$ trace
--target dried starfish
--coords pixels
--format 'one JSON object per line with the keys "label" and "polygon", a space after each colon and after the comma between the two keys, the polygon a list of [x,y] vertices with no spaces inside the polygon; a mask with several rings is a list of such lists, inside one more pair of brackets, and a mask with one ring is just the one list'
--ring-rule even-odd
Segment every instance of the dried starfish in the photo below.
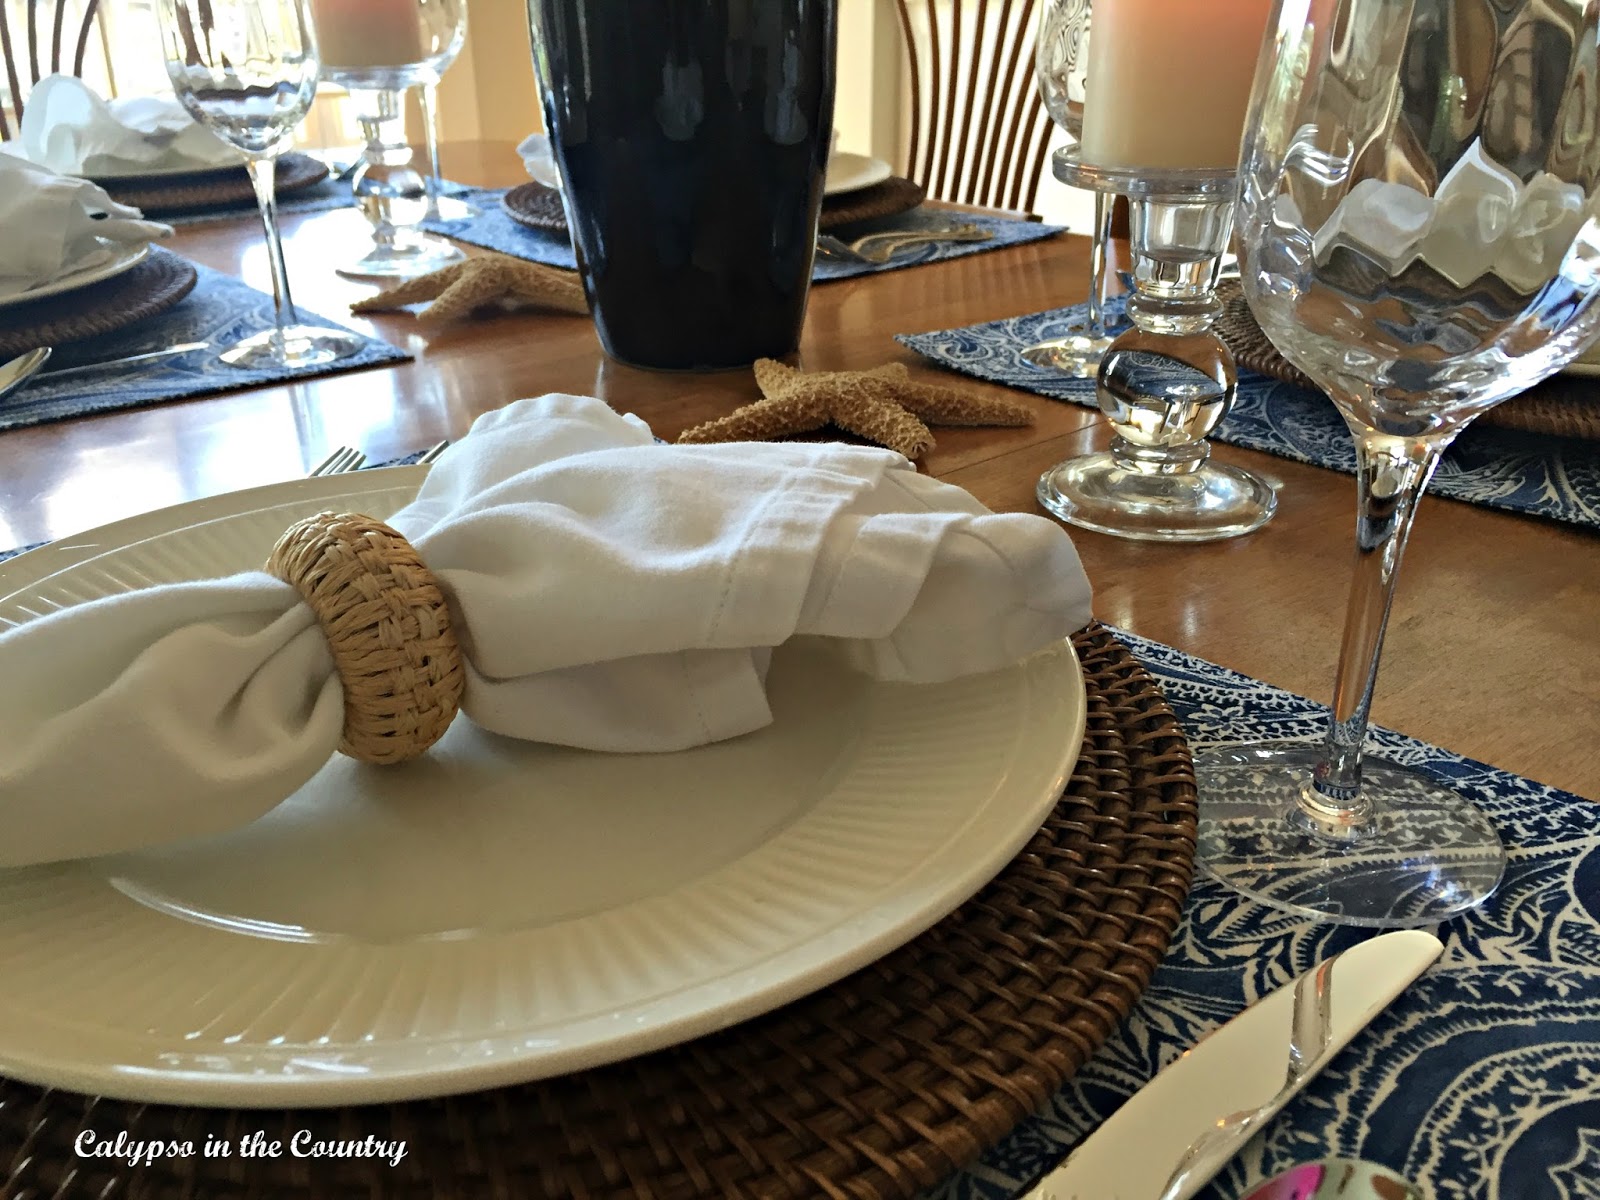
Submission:
{"label": "dried starfish", "polygon": [[407,281],[351,305],[352,312],[363,313],[395,309],[427,299],[433,302],[417,313],[418,320],[440,324],[465,316],[479,308],[508,301],[524,302],[547,310],[586,315],[588,308],[583,287],[574,273],[499,254],[479,255]]}
{"label": "dried starfish", "polygon": [[1034,422],[1030,409],[1010,401],[980,397],[958,389],[913,381],[905,364],[896,363],[866,371],[822,372],[807,374],[775,360],[761,359],[754,364],[755,378],[765,398],[682,433],[679,442],[696,443],[767,439],[819,429],[830,423],[914,459],[936,444],[927,424],[1019,426]]}

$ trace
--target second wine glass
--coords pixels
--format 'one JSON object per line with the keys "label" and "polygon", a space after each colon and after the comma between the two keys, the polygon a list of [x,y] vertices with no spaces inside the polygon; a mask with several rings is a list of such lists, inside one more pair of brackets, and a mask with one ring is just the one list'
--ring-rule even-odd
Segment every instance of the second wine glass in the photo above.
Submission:
{"label": "second wine glass", "polygon": [[[1049,0],[1043,8],[1035,55],[1035,78],[1046,108],[1054,123],[1075,140],[1081,138],[1092,0]],[[1111,274],[1108,263],[1115,195],[1094,191],[1094,223],[1089,293],[1082,323],[1061,336],[1026,347],[1020,356],[1033,366],[1060,371],[1079,378],[1094,378],[1111,340],[1105,317]]]}
{"label": "second wine glass", "polygon": [[[1357,453],[1356,556],[1329,724],[1321,743],[1244,744],[1195,755],[1203,797],[1199,847],[1204,866],[1223,882],[1274,906],[1332,921],[1370,926],[1429,925],[1484,901],[1500,881],[1506,858],[1493,824],[1466,797],[1407,764],[1363,752],[1382,645],[1418,500],[1447,447],[1471,419],[1570,362],[1600,330],[1600,140],[1600,61],[1596,0],[1509,0],[1491,9],[1438,0],[1279,0],[1267,52],[1256,76],[1241,168],[1240,277],[1252,313],[1281,354],[1326,390],[1354,435]],[[1516,653],[1491,645],[1438,647],[1439,654]]]}
{"label": "second wine glass", "polygon": [[319,58],[307,0],[159,0],[158,13],[167,70],[178,99],[190,114],[244,154],[263,220],[274,293],[275,327],[224,347],[220,356],[226,364],[248,369],[315,366],[342,358],[359,351],[363,339],[348,331],[301,323],[292,300],[277,222],[274,164],[309,110],[319,78]]}

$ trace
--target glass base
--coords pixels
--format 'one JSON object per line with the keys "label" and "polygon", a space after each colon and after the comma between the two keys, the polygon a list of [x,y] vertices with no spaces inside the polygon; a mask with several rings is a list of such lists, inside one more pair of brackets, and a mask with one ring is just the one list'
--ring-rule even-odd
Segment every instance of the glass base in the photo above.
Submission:
{"label": "glass base", "polygon": [[1260,528],[1275,515],[1276,493],[1265,481],[1245,470],[1209,461],[1190,472],[1159,473],[1132,469],[1108,451],[1063,461],[1042,475],[1036,489],[1040,505],[1069,524],[1127,539],[1172,542],[1202,542],[1237,537]]}
{"label": "glass base", "polygon": [[1296,802],[1310,784],[1321,746],[1289,743],[1211,750],[1194,755],[1200,798],[1198,857],[1203,869],[1227,886],[1275,908],[1338,924],[1399,928],[1431,925],[1480,905],[1496,890],[1505,869],[1506,854],[1490,821],[1461,796],[1412,769],[1380,759],[1363,760],[1362,795],[1373,811],[1362,826],[1319,829]]}
{"label": "glass base", "polygon": [[1087,334],[1067,336],[1029,346],[1021,352],[1021,358],[1030,365],[1041,369],[1061,372],[1077,378],[1093,379],[1097,376],[1101,360],[1114,339],[1109,336],[1094,337]]}
{"label": "glass base", "polygon": [[391,245],[375,245],[367,254],[356,262],[337,268],[338,274],[360,278],[409,277],[424,274],[464,260],[466,256],[462,250],[443,239],[426,235],[411,235],[397,238]]}
{"label": "glass base", "polygon": [[296,368],[316,366],[336,361],[356,353],[364,346],[364,339],[348,331],[305,325],[290,325],[280,331],[275,328],[249,337],[228,347],[218,357],[227,365],[244,369]]}
{"label": "glass base", "polygon": [[428,219],[450,221],[472,219],[479,215],[479,210],[466,201],[453,196],[440,195],[428,213]]}

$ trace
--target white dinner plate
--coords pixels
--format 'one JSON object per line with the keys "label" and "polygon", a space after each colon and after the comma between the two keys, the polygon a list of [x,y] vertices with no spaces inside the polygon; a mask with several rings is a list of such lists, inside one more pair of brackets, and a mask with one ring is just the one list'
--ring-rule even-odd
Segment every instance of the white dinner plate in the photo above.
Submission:
{"label": "white dinner plate", "polygon": [[118,244],[105,239],[98,239],[113,250],[113,257],[108,261],[71,272],[14,296],[0,297],[0,308],[27,303],[50,296],[72,291],[98,283],[126,272],[145,260],[150,252],[149,244]]}
{"label": "white dinner plate", "polygon": [[891,177],[892,169],[888,163],[882,160],[854,153],[835,151],[830,155],[825,180],[825,195],[836,195],[876,185]]}
{"label": "white dinner plate", "polygon": [[[419,1098],[510,1084],[605,1063],[723,1028],[826,985],[910,939],[970,897],[1017,853],[1050,811],[1081,746],[1086,707],[1080,670],[1066,643],[1002,671],[933,686],[881,684],[841,669],[819,643],[795,642],[776,651],[769,680],[774,724],[751,735],[672,755],[601,754],[502,739],[461,718],[424,759],[379,769],[338,757],[290,800],[244,829],[167,848],[0,873],[0,1071],[30,1082],[142,1101],[238,1106],[330,1105]],[[166,509],[59,542],[0,565],[0,627],[139,585],[252,569],[288,523],[331,506],[386,517],[412,497],[427,468],[398,468],[277,485]]]}

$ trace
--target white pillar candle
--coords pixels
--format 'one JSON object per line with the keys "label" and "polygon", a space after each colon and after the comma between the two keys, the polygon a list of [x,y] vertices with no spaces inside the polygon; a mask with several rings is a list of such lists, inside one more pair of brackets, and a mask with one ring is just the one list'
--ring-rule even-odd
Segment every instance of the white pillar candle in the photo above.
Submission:
{"label": "white pillar candle", "polygon": [[1273,0],[1093,0],[1081,150],[1082,161],[1099,166],[1133,168],[1236,168],[1246,107]]}
{"label": "white pillar candle", "polygon": [[424,59],[417,0],[312,0],[311,6],[322,62],[329,68],[368,68],[410,65]]}

